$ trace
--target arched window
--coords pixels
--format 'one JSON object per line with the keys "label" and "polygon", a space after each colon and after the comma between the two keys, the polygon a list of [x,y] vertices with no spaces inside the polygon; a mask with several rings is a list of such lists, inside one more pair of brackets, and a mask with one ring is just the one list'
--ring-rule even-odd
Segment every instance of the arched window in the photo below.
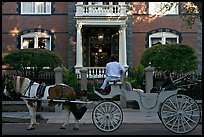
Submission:
{"label": "arched window", "polygon": [[36,31],[37,32],[32,32],[24,33],[21,35],[20,36],[20,44],[19,48],[21,49],[32,48],[39,48],[51,50],[53,49],[52,46],[52,36],[49,34],[44,32]]}
{"label": "arched window", "polygon": [[157,33],[156,33],[149,35],[149,47],[153,46],[157,44],[174,44],[179,43],[179,38],[178,40],[179,36],[178,35],[168,32],[159,32]]}
{"label": "arched window", "polygon": [[170,29],[166,29],[165,28],[161,29],[153,30],[147,33],[147,38],[146,36],[147,42],[146,48],[147,47],[151,47],[157,44],[172,44],[181,43],[181,33],[180,33],[177,31]]}

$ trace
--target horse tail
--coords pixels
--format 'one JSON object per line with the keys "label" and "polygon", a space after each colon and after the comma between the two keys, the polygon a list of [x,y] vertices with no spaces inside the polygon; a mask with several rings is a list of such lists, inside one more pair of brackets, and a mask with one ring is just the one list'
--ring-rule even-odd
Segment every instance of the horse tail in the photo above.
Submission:
{"label": "horse tail", "polygon": [[70,107],[70,108],[73,114],[77,120],[80,120],[83,116],[87,110],[87,107],[85,106],[83,106],[79,108],[78,109],[75,103],[72,104],[71,102]]}

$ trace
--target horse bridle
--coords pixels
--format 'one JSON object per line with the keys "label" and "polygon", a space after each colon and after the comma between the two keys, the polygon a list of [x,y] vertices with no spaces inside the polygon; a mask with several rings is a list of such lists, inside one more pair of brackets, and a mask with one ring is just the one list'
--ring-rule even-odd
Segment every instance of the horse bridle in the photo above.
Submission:
{"label": "horse bridle", "polygon": [[5,83],[5,87],[7,91],[7,93],[6,93],[8,97],[12,98],[13,100],[12,93],[13,95],[15,91],[14,91],[12,82],[14,78],[11,76],[6,76]]}

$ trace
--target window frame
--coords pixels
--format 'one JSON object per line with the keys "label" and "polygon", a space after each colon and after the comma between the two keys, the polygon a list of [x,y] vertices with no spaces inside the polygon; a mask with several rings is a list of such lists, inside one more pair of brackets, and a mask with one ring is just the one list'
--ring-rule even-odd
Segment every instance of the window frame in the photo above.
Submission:
{"label": "window frame", "polygon": [[[30,2],[31,4],[32,9],[34,5],[35,10],[34,11],[36,12],[24,12],[23,5],[24,4],[26,3],[24,2],[20,2],[20,8],[21,6],[20,14],[23,15],[50,15],[52,12],[52,2],[43,2],[46,4],[42,6],[47,8],[44,10],[47,10],[43,13],[44,12],[38,12],[38,9],[37,11],[38,7],[37,4],[40,2]],[[49,9],[47,9],[48,7],[49,5]]]}
{"label": "window frame", "polygon": [[51,45],[52,47],[52,36],[46,33],[38,32],[28,32],[30,33],[26,33],[22,35],[21,34],[20,43],[20,49],[24,49],[29,47],[27,47],[23,46],[23,42],[24,38],[31,38],[32,39],[33,37],[34,41],[34,48],[39,48],[39,40],[37,39],[42,38],[49,39],[49,48],[44,48],[51,51],[52,49]]}
{"label": "window frame", "polygon": [[179,43],[179,35],[175,34],[176,33],[166,32],[154,32],[156,33],[151,33],[153,34],[149,35],[149,43],[148,47],[152,47],[152,38],[161,38],[161,42],[162,44],[166,44],[166,39],[169,38],[176,38],[176,43]]}

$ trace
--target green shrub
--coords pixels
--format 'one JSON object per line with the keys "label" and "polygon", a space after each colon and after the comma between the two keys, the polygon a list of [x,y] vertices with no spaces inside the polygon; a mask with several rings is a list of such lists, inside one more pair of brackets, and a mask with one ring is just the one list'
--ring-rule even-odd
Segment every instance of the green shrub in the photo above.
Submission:
{"label": "green shrub", "polygon": [[44,67],[48,67],[52,70],[57,67],[63,65],[63,61],[61,57],[60,57],[55,53],[46,49],[34,49],[28,48],[30,49],[21,49],[5,52],[2,55],[2,62],[3,64],[7,64],[11,67],[18,69],[24,74],[26,73],[26,71],[27,67],[31,67],[33,68],[34,76],[37,77],[38,77],[40,73],[44,73],[43,72]]}
{"label": "green shrub", "polygon": [[142,86],[141,88],[144,78],[144,66],[140,64],[136,65],[134,68],[133,66],[133,70],[132,74],[133,72],[132,76],[125,79],[127,81],[131,83],[129,84],[131,84],[133,88],[140,88],[141,90]]}
{"label": "green shrub", "polygon": [[189,72],[194,70],[197,69],[197,57],[193,48],[187,45],[181,44],[159,44],[147,49],[144,52],[141,59],[141,64],[145,67],[149,66],[149,63],[151,63],[151,66],[155,67],[155,70],[163,71],[167,70],[171,72]]}
{"label": "green shrub", "polygon": [[63,83],[68,85],[72,87],[76,90],[78,89],[78,80],[76,74],[70,69],[68,69],[63,66],[62,68],[63,70]]}

